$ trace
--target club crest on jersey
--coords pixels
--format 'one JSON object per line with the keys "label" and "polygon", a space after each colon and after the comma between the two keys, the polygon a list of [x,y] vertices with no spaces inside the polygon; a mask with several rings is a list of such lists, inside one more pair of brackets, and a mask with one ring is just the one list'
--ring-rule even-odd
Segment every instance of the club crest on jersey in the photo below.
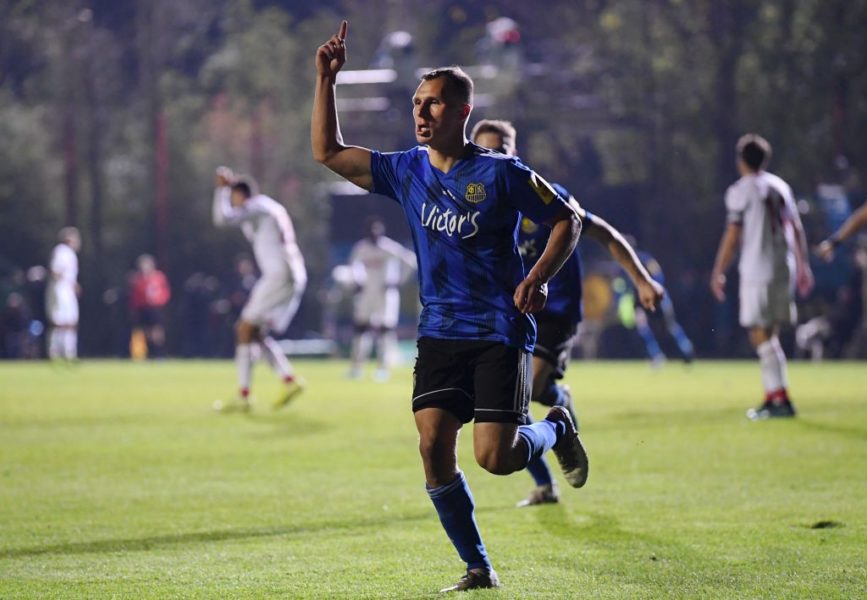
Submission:
{"label": "club crest on jersey", "polygon": [[531,235],[538,231],[539,226],[531,220],[525,217],[523,217],[521,221],[521,229],[526,235]]}
{"label": "club crest on jersey", "polygon": [[481,183],[469,183],[466,188],[465,198],[469,203],[478,204],[486,199],[486,191],[484,185]]}
{"label": "club crest on jersey", "polygon": [[549,205],[554,199],[557,194],[548,182],[534,172],[532,172],[530,177],[529,184],[530,186],[540,198],[545,205]]}

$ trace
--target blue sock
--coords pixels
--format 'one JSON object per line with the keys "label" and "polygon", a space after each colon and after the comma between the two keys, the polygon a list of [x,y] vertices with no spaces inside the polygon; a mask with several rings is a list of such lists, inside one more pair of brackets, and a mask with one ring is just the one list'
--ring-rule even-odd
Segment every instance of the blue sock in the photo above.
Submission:
{"label": "blue sock", "polygon": [[681,352],[685,358],[691,358],[694,354],[694,348],[692,343],[687,336],[685,332],[679,324],[674,323],[671,329],[672,334]]}
{"label": "blue sock", "polygon": [[[527,465],[527,470],[533,478],[537,486],[550,485],[553,483],[553,476],[547,461],[544,455],[543,455],[530,459]],[[528,413],[527,418],[529,423],[533,423],[532,418]]]}
{"label": "blue sock", "polygon": [[527,463],[529,464],[534,458],[538,458],[542,456],[556,444],[558,440],[565,432],[565,425],[562,421],[555,422],[545,419],[528,425],[523,425],[518,428],[518,434],[525,443],[528,450],[528,454]]}
{"label": "blue sock", "polygon": [[649,357],[654,360],[664,358],[664,355],[649,325],[645,325],[643,326],[638,326],[637,329],[644,342]]}
{"label": "blue sock", "polygon": [[434,488],[426,487],[429,495],[436,509],[443,527],[454,545],[460,557],[467,565],[467,569],[491,568],[491,564],[481,537],[474,514],[474,500],[463,473],[459,472],[455,480],[447,485]]}

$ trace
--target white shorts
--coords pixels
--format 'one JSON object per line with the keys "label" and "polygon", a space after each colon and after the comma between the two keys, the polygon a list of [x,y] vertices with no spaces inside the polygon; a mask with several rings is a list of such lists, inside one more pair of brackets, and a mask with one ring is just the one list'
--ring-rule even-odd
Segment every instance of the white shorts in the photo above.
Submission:
{"label": "white shorts", "polygon": [[384,290],[379,289],[370,291],[364,289],[355,297],[353,316],[355,324],[360,327],[391,329],[395,328],[398,322],[400,297],[397,289],[391,288]]}
{"label": "white shorts", "polygon": [[777,325],[790,325],[795,323],[797,319],[797,310],[794,300],[793,285],[787,281],[773,281],[765,283],[742,282],[740,286],[740,310],[739,319],[741,326],[746,328],[759,327],[769,327]]}
{"label": "white shorts", "polygon": [[77,296],[74,287],[67,285],[50,284],[46,291],[46,313],[51,324],[55,326],[66,327],[72,327],[77,326],[79,319],[79,305]]}
{"label": "white shorts", "polygon": [[287,329],[299,306],[306,282],[298,284],[283,276],[270,276],[266,275],[259,279],[254,286],[248,300],[241,313],[242,319],[267,331],[281,333]]}

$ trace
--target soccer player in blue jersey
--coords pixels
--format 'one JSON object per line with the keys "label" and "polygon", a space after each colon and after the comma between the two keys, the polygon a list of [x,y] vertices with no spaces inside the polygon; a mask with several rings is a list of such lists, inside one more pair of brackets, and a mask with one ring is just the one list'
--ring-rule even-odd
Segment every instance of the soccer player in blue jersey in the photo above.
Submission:
{"label": "soccer player in blue jersey", "polygon": [[[666,296],[661,303],[659,314],[666,329],[675,341],[685,363],[691,363],[695,356],[693,344],[682,327],[677,321],[673,304],[670,297]],[[636,306],[635,313],[636,328],[644,343],[647,352],[654,366],[661,366],[665,361],[666,357],[657,340],[650,323],[650,319],[641,306]],[[651,276],[661,285],[665,286],[665,275],[659,262],[648,252],[638,249],[637,253],[639,258],[646,267]],[[634,240],[631,240],[634,247]]]}
{"label": "soccer player in blue jersey", "polygon": [[[547,406],[562,406],[568,409],[577,426],[571,394],[567,386],[557,383],[564,377],[579,324],[582,318],[582,273],[580,253],[576,250],[549,284],[547,302],[543,310],[536,314],[538,333],[533,352],[533,377],[532,400]],[[620,232],[598,216],[581,208],[567,190],[558,184],[553,184],[554,188],[561,197],[568,199],[574,204],[583,222],[582,234],[595,240],[605,247],[629,275],[636,287],[641,304],[653,312],[665,296],[663,287],[653,279]],[[511,122],[500,120],[482,120],[473,127],[471,138],[476,144],[515,157],[517,132]],[[518,503],[518,507],[557,502],[559,498],[557,487],[544,456],[533,458],[527,468],[537,485],[527,498]],[[534,265],[548,241],[549,230],[539,226],[529,219],[523,217],[519,234],[519,248],[527,266]]]}
{"label": "soccer player in blue jersey", "polygon": [[[442,524],[467,568],[466,575],[444,592],[493,587],[500,585],[476,524],[473,498],[456,458],[458,434],[462,426],[475,418],[473,435],[475,457],[480,466],[494,474],[505,475],[525,468],[529,461],[553,448],[570,485],[581,488],[588,476],[588,458],[567,409],[554,406],[543,421],[525,424],[531,384],[531,354],[536,333],[532,314],[544,308],[548,283],[575,249],[582,225],[578,212],[543,179],[519,161],[468,142],[465,131],[473,100],[473,81],[457,67],[434,70],[423,76],[411,102],[418,146],[405,152],[383,153],[343,143],[336,112],[336,75],[346,61],[347,22],[343,22],[338,33],[317,49],[315,61],[317,72],[311,130],[313,158],[360,187],[396,200],[404,210],[412,232],[417,258],[422,308],[412,406],[414,412],[427,489]],[[550,239],[534,267],[525,273],[516,238],[522,214],[551,228]]]}

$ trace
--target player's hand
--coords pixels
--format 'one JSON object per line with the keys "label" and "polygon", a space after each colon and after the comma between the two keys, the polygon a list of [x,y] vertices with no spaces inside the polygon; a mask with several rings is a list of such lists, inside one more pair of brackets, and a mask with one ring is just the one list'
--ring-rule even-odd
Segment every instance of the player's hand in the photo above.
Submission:
{"label": "player's hand", "polygon": [[826,262],[831,262],[835,255],[835,244],[831,240],[827,239],[818,244],[814,249],[814,253],[819,257]]}
{"label": "player's hand", "polygon": [[216,169],[215,182],[215,187],[222,187],[229,186],[233,183],[234,175],[230,168],[223,166],[221,166]]}
{"label": "player's hand", "polygon": [[547,301],[548,289],[547,283],[544,283],[536,279],[527,278],[520,283],[516,289],[513,298],[516,307],[522,314],[531,314],[539,311],[543,309]]}
{"label": "player's hand", "polygon": [[649,280],[640,282],[637,289],[640,304],[648,311],[655,312],[664,297],[665,291],[662,285],[651,279]]}
{"label": "player's hand", "polygon": [[727,280],[725,274],[714,272],[711,277],[710,284],[710,288],[714,297],[715,297],[717,301],[721,303],[725,301],[726,297],[725,290],[726,282]]}
{"label": "player's hand", "polygon": [[315,63],[318,75],[327,78],[334,78],[346,62],[346,46],[345,42],[348,29],[348,22],[343,19],[338,33],[334,35],[322,45],[318,47],[315,58]]}
{"label": "player's hand", "polygon": [[810,268],[807,264],[802,267],[797,269],[796,276],[796,287],[799,294],[802,298],[807,296],[812,291],[815,282],[814,277]]}

